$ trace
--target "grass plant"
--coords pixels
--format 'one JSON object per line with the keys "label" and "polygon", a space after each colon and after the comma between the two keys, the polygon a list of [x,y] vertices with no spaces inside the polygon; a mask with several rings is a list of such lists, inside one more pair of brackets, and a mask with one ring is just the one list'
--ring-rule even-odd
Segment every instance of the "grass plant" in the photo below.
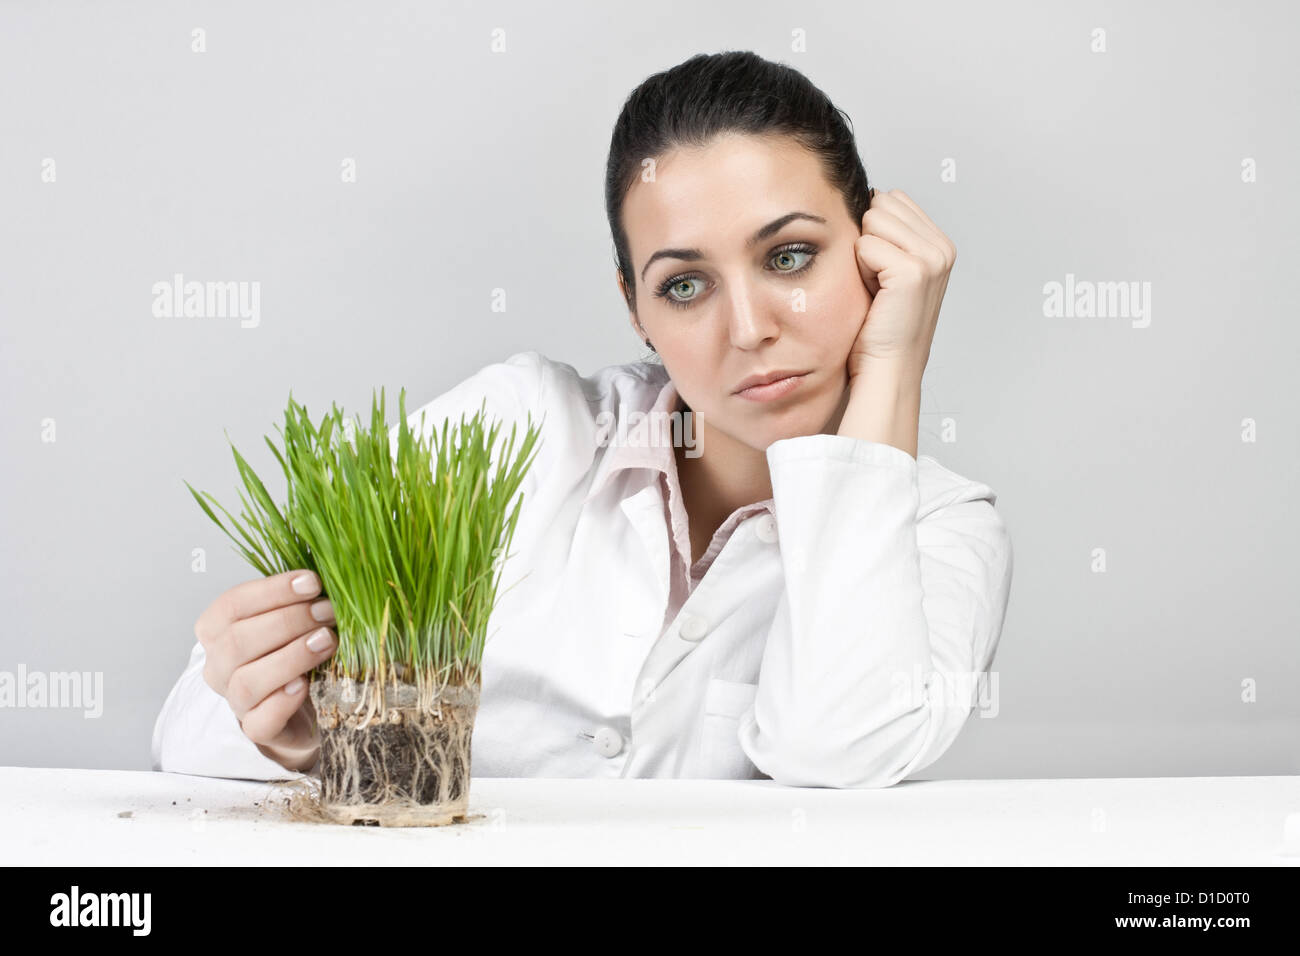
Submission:
{"label": "grass plant", "polygon": [[529,418],[521,438],[516,424],[504,440],[500,422],[488,422],[486,400],[476,413],[425,431],[423,414],[417,432],[408,425],[404,388],[399,397],[399,421],[395,431],[386,424],[383,391],[373,397],[369,424],[345,418],[336,403],[317,425],[290,393],[280,434],[282,446],[265,439],[284,473],[287,488],[284,506],[278,507],[259,476],[230,441],[242,485],[240,516],[234,516],[211,495],[184,482],[204,512],[229,538],[247,563],[266,576],[294,569],[309,569],[319,574],[325,595],[333,602],[339,641],[337,652],[316,671],[361,682],[400,679],[423,684],[472,683],[478,680],[489,615],[497,599],[501,569],[513,538],[524,496],[516,494],[535,457],[541,427]]}

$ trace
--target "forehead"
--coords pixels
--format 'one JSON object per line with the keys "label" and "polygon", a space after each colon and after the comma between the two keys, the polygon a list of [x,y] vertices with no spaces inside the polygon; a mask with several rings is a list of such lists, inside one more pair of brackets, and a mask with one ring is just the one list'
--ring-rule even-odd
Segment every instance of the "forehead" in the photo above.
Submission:
{"label": "forehead", "polygon": [[654,181],[646,182],[639,176],[624,199],[623,216],[634,264],[639,264],[655,250],[668,246],[716,246],[741,244],[756,229],[780,215],[799,208],[831,218],[843,204],[839,193],[827,182],[817,155],[788,138],[728,134],[717,137],[705,146],[677,148],[655,159]]}

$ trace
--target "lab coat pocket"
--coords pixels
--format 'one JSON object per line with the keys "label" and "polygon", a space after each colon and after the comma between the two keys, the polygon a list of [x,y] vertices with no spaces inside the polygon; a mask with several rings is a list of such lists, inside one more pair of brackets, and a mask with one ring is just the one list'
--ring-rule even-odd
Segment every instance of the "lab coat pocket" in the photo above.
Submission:
{"label": "lab coat pocket", "polygon": [[711,678],[706,691],[701,746],[701,776],[713,778],[745,779],[757,776],[757,769],[740,747],[738,733],[740,719],[752,705],[757,691],[757,684]]}

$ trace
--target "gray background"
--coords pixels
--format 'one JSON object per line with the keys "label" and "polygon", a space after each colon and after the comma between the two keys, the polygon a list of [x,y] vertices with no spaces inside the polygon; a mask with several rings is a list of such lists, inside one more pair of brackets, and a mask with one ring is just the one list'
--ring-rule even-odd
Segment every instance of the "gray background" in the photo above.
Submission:
{"label": "gray background", "polygon": [[[193,646],[193,620],[218,593],[252,574],[191,500],[182,478],[235,504],[236,477],[223,428],[263,474],[275,474],[261,438],[281,416],[288,390],[311,408],[368,409],[372,387],[406,388],[412,409],[513,351],[536,349],[586,372],[643,357],[617,293],[601,188],[608,138],[621,101],[643,78],[697,53],[746,48],[800,68],[852,117],[873,186],[906,189],[959,247],[924,388],[920,451],[995,488],[1016,548],[1015,580],[999,653],[1000,714],[976,719],[925,777],[1283,774],[1300,770],[1300,662],[1294,552],[1298,535],[1294,275],[1298,259],[1296,12],[1283,3],[691,3],[368,3],[6,3],[0,6],[0,392],[3,609],[0,669],[103,671],[105,712],[97,721],[70,710],[0,710],[0,765],[148,769],[152,721]],[[261,321],[154,318],[151,285],[173,275],[261,282]],[[1043,317],[1043,285],[1066,277],[1152,283],[1152,321]],[[358,182],[340,183],[342,158],[357,159]],[[207,30],[207,53],[190,52],[192,28]],[[507,288],[508,312],[489,311],[495,287]],[[507,53],[488,51],[494,27],[506,30]],[[191,572],[191,549],[207,549],[207,572]],[[1095,27],[1107,30],[1107,53],[1089,51]],[[57,442],[40,441],[42,419],[57,420]],[[1258,182],[1242,183],[1244,157],[1257,160]],[[939,441],[944,418],[956,421],[958,442]],[[1257,421],[1258,442],[1241,441],[1242,419]],[[939,180],[944,158],[957,161],[957,182]],[[807,31],[807,53],[791,52],[793,29]],[[57,161],[57,183],[40,182],[45,158]],[[1092,571],[1093,549],[1105,548],[1107,572]],[[1257,681],[1256,702],[1241,701],[1244,679]]]}

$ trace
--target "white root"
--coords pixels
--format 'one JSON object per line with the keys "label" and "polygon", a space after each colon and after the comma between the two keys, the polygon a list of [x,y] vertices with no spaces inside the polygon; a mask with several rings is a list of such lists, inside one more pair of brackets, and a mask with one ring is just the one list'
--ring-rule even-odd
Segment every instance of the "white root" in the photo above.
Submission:
{"label": "white root", "polygon": [[393,679],[381,690],[368,681],[358,694],[345,682],[330,677],[312,683],[311,692],[321,727],[320,809],[326,817],[340,823],[366,822],[387,826],[442,825],[466,818],[470,780],[470,744],[479,698],[479,683],[465,685],[418,676],[414,685]]}

